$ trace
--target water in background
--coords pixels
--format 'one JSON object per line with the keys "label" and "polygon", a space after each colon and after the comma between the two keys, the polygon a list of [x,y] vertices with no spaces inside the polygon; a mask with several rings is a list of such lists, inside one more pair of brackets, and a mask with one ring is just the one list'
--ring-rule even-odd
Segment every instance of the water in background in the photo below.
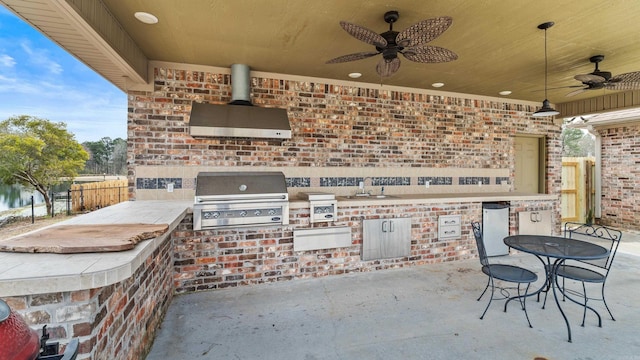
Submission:
{"label": "water in background", "polygon": [[18,185],[7,185],[0,183],[0,212],[11,209],[23,207],[31,205],[31,196],[34,195],[34,202],[36,205],[45,203],[41,194],[34,190],[28,190]]}

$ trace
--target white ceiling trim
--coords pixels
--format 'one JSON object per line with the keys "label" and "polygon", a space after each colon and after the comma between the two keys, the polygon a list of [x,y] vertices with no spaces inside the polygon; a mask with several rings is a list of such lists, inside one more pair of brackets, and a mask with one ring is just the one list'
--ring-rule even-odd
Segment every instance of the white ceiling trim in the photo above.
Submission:
{"label": "white ceiling trim", "polygon": [[[131,84],[137,83],[140,84],[146,84],[148,80],[143,77],[123,58],[107,43],[104,38],[94,30],[92,26],[85,21],[80,14],[78,14],[72,6],[64,0],[50,0],[51,4],[63,18],[81,34],[87,39],[87,41],[95,47],[97,51],[105,56],[107,60],[114,64],[117,68],[121,70],[126,78],[124,83]],[[122,89],[126,91],[128,89]]]}

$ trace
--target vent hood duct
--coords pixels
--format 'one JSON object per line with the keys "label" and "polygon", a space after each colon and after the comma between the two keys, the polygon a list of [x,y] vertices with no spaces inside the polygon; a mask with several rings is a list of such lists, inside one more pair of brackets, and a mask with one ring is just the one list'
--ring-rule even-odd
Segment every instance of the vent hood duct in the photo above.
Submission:
{"label": "vent hood duct", "polygon": [[235,137],[291,139],[291,129],[286,109],[257,107],[252,105],[250,101],[250,85],[249,66],[241,64],[233,64],[231,68],[232,101],[227,105],[223,105],[204,103],[193,103],[191,113],[189,127],[190,135],[196,137]]}

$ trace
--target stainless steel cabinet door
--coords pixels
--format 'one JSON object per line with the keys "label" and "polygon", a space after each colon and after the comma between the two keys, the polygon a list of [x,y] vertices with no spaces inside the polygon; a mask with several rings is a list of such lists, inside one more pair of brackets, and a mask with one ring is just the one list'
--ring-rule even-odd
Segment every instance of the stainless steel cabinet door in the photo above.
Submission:
{"label": "stainless steel cabinet door", "polygon": [[519,234],[544,235],[552,235],[552,210],[541,210],[539,211],[527,211],[519,212],[518,215]]}
{"label": "stainless steel cabinet door", "polygon": [[411,218],[390,218],[388,219],[375,219],[363,220],[363,243],[361,256],[363,260],[369,260],[409,256],[411,248]]}

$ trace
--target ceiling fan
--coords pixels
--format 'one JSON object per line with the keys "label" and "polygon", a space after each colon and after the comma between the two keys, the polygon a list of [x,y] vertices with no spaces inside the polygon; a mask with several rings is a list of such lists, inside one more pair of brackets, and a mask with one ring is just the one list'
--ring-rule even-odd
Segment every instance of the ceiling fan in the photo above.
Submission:
{"label": "ceiling fan", "polygon": [[397,72],[400,66],[400,60],[397,54],[401,54],[408,60],[421,63],[436,63],[453,61],[457,59],[457,55],[450,50],[436,46],[424,45],[441,35],[452,24],[452,18],[445,16],[423,20],[400,32],[393,31],[393,24],[399,19],[398,11],[389,11],[384,14],[384,21],[389,24],[389,30],[380,34],[358,25],[344,21],[340,22],[341,27],[356,39],[375,46],[375,50],[344,55],[327,61],[327,64],[333,64],[359,60],[382,54],[382,58],[375,68],[380,77],[388,77]]}
{"label": "ceiling fan", "polygon": [[595,64],[595,69],[592,73],[576,75],[574,78],[583,84],[569,87],[580,87],[580,88],[565,95],[569,97],[574,96],[588,90],[608,89],[611,90],[631,90],[640,89],[640,71],[626,73],[614,76],[612,76],[611,72],[599,70],[599,63],[604,60],[604,55],[596,55],[589,58],[590,62]]}

